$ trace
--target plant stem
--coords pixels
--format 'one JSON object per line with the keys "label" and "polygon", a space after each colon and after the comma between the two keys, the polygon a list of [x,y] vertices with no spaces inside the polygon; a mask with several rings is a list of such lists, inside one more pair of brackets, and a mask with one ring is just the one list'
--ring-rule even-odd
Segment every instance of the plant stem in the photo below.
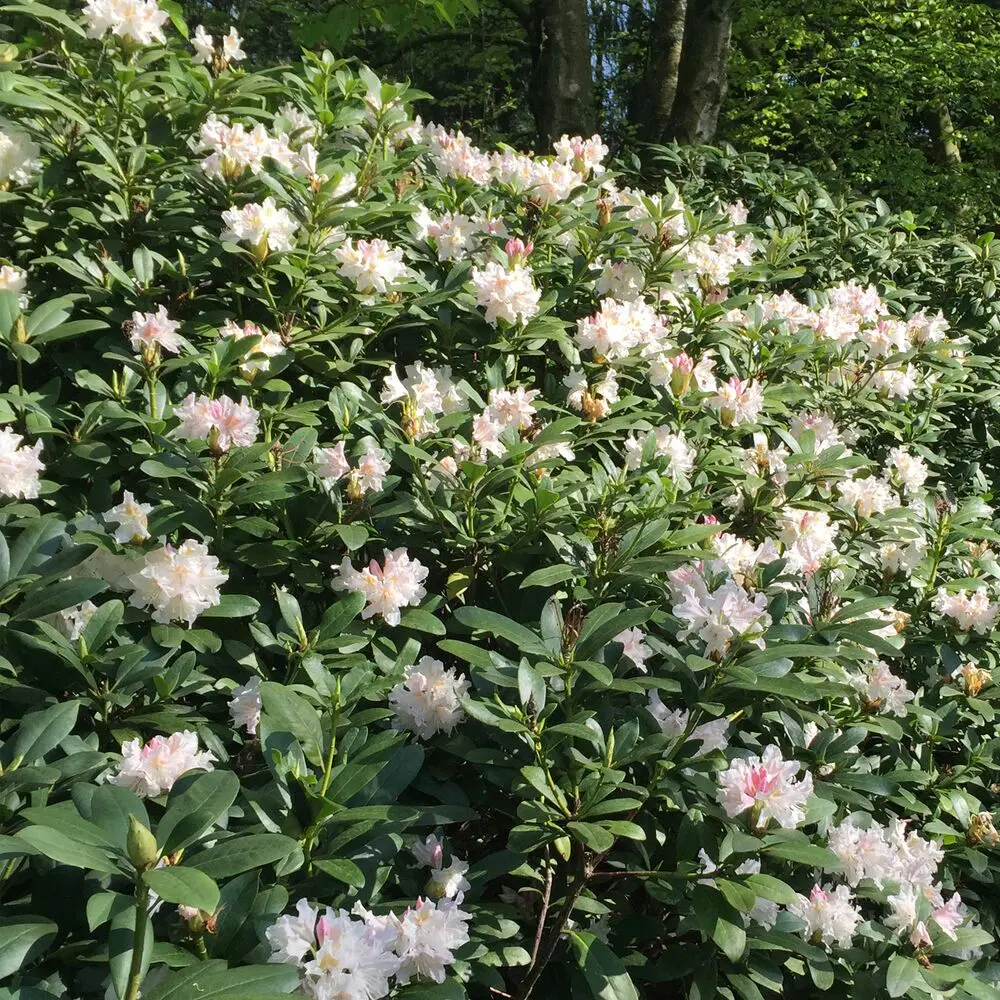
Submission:
{"label": "plant stem", "polygon": [[133,949],[128,982],[124,1000],[137,1000],[141,984],[144,953],[145,936],[149,918],[149,891],[143,882],[140,874],[135,893],[136,900],[135,904],[136,908],[135,928],[133,936]]}
{"label": "plant stem", "polygon": [[331,722],[330,742],[319,796],[325,796],[331,781],[337,745],[336,733],[339,717],[340,700],[339,695],[339,682],[338,690],[332,713]]}

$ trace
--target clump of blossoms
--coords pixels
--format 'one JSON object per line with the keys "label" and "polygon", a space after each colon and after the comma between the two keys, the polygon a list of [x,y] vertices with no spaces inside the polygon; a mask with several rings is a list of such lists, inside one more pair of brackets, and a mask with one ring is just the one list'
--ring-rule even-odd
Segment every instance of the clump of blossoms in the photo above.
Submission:
{"label": "clump of blossoms", "polygon": [[25,185],[30,183],[34,175],[41,169],[40,148],[29,136],[19,130],[8,130],[0,127],[0,192],[10,185]]}
{"label": "clump of blossoms", "polygon": [[450,735],[465,715],[460,702],[467,695],[470,686],[467,678],[457,676],[454,670],[446,670],[442,661],[424,655],[417,664],[406,667],[403,681],[390,692],[389,700],[396,714],[395,724],[414,733],[423,739],[430,739],[436,732],[444,732]]}
{"label": "clump of blossoms", "polygon": [[23,436],[14,432],[10,427],[2,427],[0,431],[0,495],[23,499],[32,499],[39,496],[40,488],[40,477],[45,467],[40,457],[43,445],[41,441],[36,441],[32,446],[27,445]]}
{"label": "clump of blossoms", "polygon": [[378,917],[358,903],[352,911],[312,908],[305,899],[297,903],[295,916],[281,916],[265,933],[272,952],[270,961],[295,965],[301,970],[303,992],[317,1000],[334,1000],[339,997],[357,997],[378,1000],[391,992],[393,979],[402,986],[417,978],[443,983],[448,968],[455,960],[454,952],[469,940],[467,924],[471,916],[460,908],[461,899],[436,902],[421,898],[399,918],[393,913]]}
{"label": "clump of blossoms", "polygon": [[148,47],[154,42],[165,43],[166,39],[163,29],[168,19],[168,13],[160,8],[154,0],[89,0],[83,11],[87,24],[87,35],[92,38],[100,38],[109,33],[125,42]]}
{"label": "clump of blossoms", "polygon": [[190,393],[175,409],[175,414],[181,422],[175,433],[178,438],[185,439],[206,440],[213,451],[222,454],[234,447],[249,447],[257,439],[259,415],[255,409],[243,401],[236,401],[224,395],[215,399]]}
{"label": "clump of blossoms", "polygon": [[772,819],[782,828],[793,829],[805,822],[807,801],[813,792],[812,774],[807,772],[801,780],[796,778],[802,767],[796,760],[785,761],[778,746],[766,746],[762,756],[752,755],[745,759],[738,756],[719,777],[718,800],[729,817],[735,817],[749,810],[751,826],[756,830],[764,830]]}
{"label": "clump of blossoms", "polygon": [[138,738],[124,743],[121,748],[122,760],[115,772],[108,777],[108,782],[130,790],[142,797],[155,797],[168,792],[180,776],[191,770],[213,770],[215,758],[211,752],[199,750],[197,734],[191,731],[175,732],[169,737],[155,736],[145,745]]}
{"label": "clump of blossoms", "polygon": [[349,558],[345,557],[338,568],[339,574],[333,583],[335,589],[359,592],[365,596],[367,603],[361,615],[366,619],[379,613],[387,625],[399,625],[401,608],[418,605],[427,593],[423,583],[430,571],[418,561],[410,557],[405,547],[384,551],[384,559],[381,565],[374,559],[360,570],[355,570]]}
{"label": "clump of blossoms", "polygon": [[251,321],[246,321],[241,325],[231,320],[226,320],[219,332],[220,337],[241,342],[248,342],[249,352],[240,364],[240,371],[247,379],[253,379],[257,374],[269,371],[271,359],[278,357],[285,352],[285,346],[279,334],[265,330]]}
{"label": "clump of blossoms", "polygon": [[511,325],[525,324],[538,312],[541,292],[534,283],[531,268],[519,263],[513,263],[506,267],[496,262],[489,262],[482,268],[477,268],[472,271],[471,277],[477,304],[485,310],[485,318],[490,325],[496,326],[500,319]]}
{"label": "clump of blossoms", "polygon": [[142,608],[151,607],[153,620],[163,623],[182,621],[191,626],[202,612],[219,604],[221,597],[219,588],[228,578],[228,572],[219,568],[219,558],[211,556],[205,543],[188,540],[176,547],[168,544],[147,554],[140,568],[135,570],[129,578],[133,591],[129,602],[135,607]]}
{"label": "clump of blossoms", "polygon": [[950,617],[956,622],[958,628],[963,631],[974,631],[982,636],[991,633],[1000,612],[1000,604],[990,601],[986,587],[980,587],[972,592],[962,589],[952,593],[942,586],[938,591],[935,600],[935,607],[940,614]]}
{"label": "clump of blossoms", "polygon": [[350,238],[334,252],[339,262],[341,276],[352,282],[360,293],[373,292],[384,294],[406,274],[402,249],[390,247],[386,240],[376,238],[371,240],[360,239],[356,244]]}
{"label": "clump of blossoms", "polygon": [[228,708],[233,725],[237,728],[242,728],[250,735],[256,735],[262,709],[262,698],[260,688],[260,678],[254,675],[244,684],[233,689],[229,701]]}
{"label": "clump of blossoms", "polygon": [[453,898],[464,893],[471,887],[465,876],[469,866],[467,862],[452,855],[450,862],[444,865],[444,844],[438,836],[432,834],[423,840],[415,840],[410,848],[419,866],[429,868],[430,874],[428,885],[425,890],[432,899]]}
{"label": "clump of blossoms", "polygon": [[247,244],[258,259],[263,259],[270,253],[288,251],[292,249],[299,226],[286,208],[278,207],[273,197],[266,197],[262,203],[252,203],[241,208],[233,207],[223,212],[222,217],[225,228],[221,238]]}
{"label": "clump of blossoms", "polygon": [[155,313],[133,312],[129,337],[132,349],[143,356],[148,361],[158,358],[161,351],[175,354],[180,351],[184,342],[177,332],[181,323],[170,318],[165,308],[162,304]]}

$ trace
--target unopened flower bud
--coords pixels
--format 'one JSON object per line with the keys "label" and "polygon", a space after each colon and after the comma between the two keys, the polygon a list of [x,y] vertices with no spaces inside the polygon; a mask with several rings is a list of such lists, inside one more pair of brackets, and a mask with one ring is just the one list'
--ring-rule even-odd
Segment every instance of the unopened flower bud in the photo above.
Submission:
{"label": "unopened flower bud", "polygon": [[139,871],[144,871],[154,867],[160,856],[155,837],[148,828],[137,819],[134,815],[130,815],[126,845],[128,858]]}

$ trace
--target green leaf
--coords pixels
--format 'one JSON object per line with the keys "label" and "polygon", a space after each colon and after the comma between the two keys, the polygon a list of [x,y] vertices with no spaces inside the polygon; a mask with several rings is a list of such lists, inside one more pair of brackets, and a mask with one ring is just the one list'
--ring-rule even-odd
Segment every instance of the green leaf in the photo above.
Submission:
{"label": "green leaf", "polygon": [[798,895],[792,888],[782,881],[772,876],[763,874],[752,874],[746,877],[746,885],[752,889],[757,896],[784,905],[795,903],[798,899]]}
{"label": "green leaf", "polygon": [[225,771],[213,771],[199,775],[181,788],[175,785],[168,798],[167,809],[156,830],[159,847],[166,853],[172,853],[190,844],[215,824],[228,810],[235,800],[240,788],[239,778],[233,773]]}
{"label": "green leaf", "polygon": [[148,992],[144,991],[142,1000],[247,1000],[295,991],[299,984],[299,973],[295,967],[281,964],[253,965],[230,969],[222,962],[211,961],[198,963],[173,973]]}
{"label": "green leaf", "polygon": [[58,703],[43,710],[26,714],[22,720],[13,743],[13,756],[21,758],[24,763],[29,764],[41,759],[71,733],[75,725],[80,704],[74,700],[62,703]]}
{"label": "green leaf", "polygon": [[607,829],[594,823],[576,822],[569,822],[567,827],[571,833],[589,849],[598,853],[604,853],[612,848],[615,838]]}
{"label": "green leaf", "polygon": [[61,580],[39,590],[33,591],[23,603],[14,616],[14,620],[35,620],[65,609],[77,606],[107,589],[107,584],[99,580],[82,578],[73,580]]}
{"label": "green leaf", "polygon": [[147,871],[142,877],[145,884],[167,902],[195,907],[210,914],[214,912],[218,906],[220,893],[217,884],[203,872],[187,866],[165,866]]}
{"label": "green leaf", "polygon": [[29,826],[17,832],[16,836],[45,856],[59,863],[109,874],[117,873],[118,869],[106,853],[97,847],[74,840],[71,836],[50,827],[40,826]]}
{"label": "green leaf", "polygon": [[739,911],[729,904],[720,892],[713,887],[699,884],[694,887],[692,903],[695,919],[701,929],[726,955],[732,962],[737,962],[741,959],[746,947],[746,932],[743,925],[743,919]]}
{"label": "green leaf", "polygon": [[569,940],[575,959],[592,996],[598,1000],[639,1000],[639,995],[621,959],[606,945],[589,932],[570,931]]}
{"label": "green leaf", "polygon": [[251,597],[244,595],[226,594],[221,596],[220,603],[200,613],[199,618],[239,618],[252,616],[258,612],[260,608],[259,602]]}
{"label": "green leaf", "polygon": [[313,862],[314,867],[335,879],[354,888],[362,888],[365,884],[365,876],[361,869],[352,861],[345,859],[333,859],[329,860],[317,860]]}
{"label": "green leaf", "polygon": [[82,638],[87,649],[92,653],[100,649],[111,638],[124,616],[124,606],[121,600],[111,600],[102,604],[87,623],[82,634]]}
{"label": "green leaf", "polygon": [[[136,911],[135,905],[131,905],[112,915],[108,938],[108,954],[112,985],[119,1000],[123,1000],[126,995],[135,943]],[[144,978],[150,963],[154,938],[154,934],[151,920],[146,920],[143,938],[141,974]]]}
{"label": "green leaf", "polygon": [[266,724],[271,731],[287,732],[299,740],[306,755],[318,759],[324,744],[322,721],[319,713],[308,700],[301,695],[279,683],[267,681],[261,685],[261,693]]}
{"label": "green leaf", "polygon": [[322,618],[318,630],[321,638],[328,638],[340,635],[357,616],[365,606],[366,599],[363,594],[351,591],[335,604],[328,608]]}
{"label": "green leaf", "polygon": [[485,631],[490,634],[510,641],[523,653],[533,653],[540,656],[549,656],[549,651],[540,638],[527,628],[500,614],[476,607],[462,607],[455,611],[454,618],[461,624],[470,629]]}
{"label": "green leaf", "polygon": [[886,989],[889,997],[902,997],[920,977],[921,972],[919,963],[912,957],[896,953],[889,961],[886,978]]}
{"label": "green leaf", "polygon": [[58,929],[56,924],[41,917],[28,917],[0,918],[0,980],[12,975],[28,966],[45,948],[54,939]]}
{"label": "green leaf", "polygon": [[264,833],[231,838],[220,842],[194,856],[185,858],[185,865],[204,873],[214,879],[228,878],[259,867],[279,861],[292,853],[298,847],[298,842],[289,837],[279,834]]}
{"label": "green leaf", "polygon": [[578,571],[567,565],[555,565],[537,570],[531,573],[523,579],[520,585],[520,589],[535,587],[546,587],[569,581],[578,575]]}

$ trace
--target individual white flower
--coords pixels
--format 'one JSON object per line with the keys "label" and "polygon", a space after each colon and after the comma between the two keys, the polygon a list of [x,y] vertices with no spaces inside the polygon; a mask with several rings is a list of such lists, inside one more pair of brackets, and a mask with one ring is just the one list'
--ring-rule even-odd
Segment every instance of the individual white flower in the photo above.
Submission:
{"label": "individual white flower", "polygon": [[351,473],[351,479],[352,485],[359,495],[369,492],[377,492],[383,488],[385,477],[390,468],[390,463],[383,452],[379,448],[369,447],[359,460],[357,468]]}
{"label": "individual white flower", "polygon": [[248,378],[252,378],[259,372],[266,372],[270,366],[270,359],[281,355],[285,350],[285,346],[279,334],[267,331],[247,320],[241,325],[227,318],[219,332],[220,337],[242,341],[249,340],[250,351],[240,363],[240,371]]}
{"label": "individual white flower", "polygon": [[131,492],[126,490],[121,503],[105,512],[102,516],[105,522],[118,524],[113,536],[118,542],[136,544],[150,537],[148,529],[148,515],[153,509],[153,505],[138,503]]}
{"label": "individual white flower", "polygon": [[778,746],[771,745],[766,747],[761,757],[736,758],[719,778],[718,800],[730,818],[752,809],[751,823],[756,829],[762,830],[772,818],[784,829],[793,829],[804,822],[806,803],[813,790],[812,776],[808,771],[800,781],[795,778],[802,767],[797,760],[784,761]]}
{"label": "individual white flower", "polygon": [[82,634],[88,623],[98,609],[97,605],[88,600],[74,607],[59,611],[53,617],[55,626],[60,633],[71,642],[75,642]]}
{"label": "individual white flower", "polygon": [[477,304],[485,309],[485,318],[490,325],[496,326],[499,318],[510,324],[525,323],[537,313],[541,294],[540,290],[533,283],[531,269],[520,264],[507,269],[495,262],[488,262],[484,268],[473,270],[470,278],[475,291]]}
{"label": "individual white flower", "polygon": [[414,977],[429,979],[437,983],[444,982],[447,968],[455,961],[454,951],[469,941],[468,925],[472,915],[460,909],[461,899],[443,899],[436,903],[426,899],[418,899],[415,906],[408,908],[399,922],[399,937],[397,948],[402,963],[396,975],[399,983],[404,986]]}
{"label": "individual white flower", "polygon": [[956,891],[947,902],[935,907],[931,918],[946,936],[952,940],[956,940],[956,931],[966,919],[967,912],[959,894]]}
{"label": "individual white flower", "polygon": [[906,542],[887,542],[880,546],[879,555],[883,571],[890,577],[900,573],[909,576],[923,560],[927,551],[927,542],[921,535]]}
{"label": "individual white flower", "polygon": [[314,459],[317,473],[321,478],[330,482],[335,482],[347,475],[351,470],[350,464],[345,455],[345,444],[342,440],[336,446],[329,448],[323,448],[317,447],[314,452]]}
{"label": "individual white flower", "polygon": [[227,63],[232,63],[242,61],[246,59],[246,52],[242,49],[243,40],[237,31],[235,27],[231,27],[222,40],[223,57]]}
{"label": "individual white flower", "polygon": [[211,64],[215,54],[213,36],[207,33],[203,25],[198,25],[195,30],[191,43],[195,51],[195,54],[192,61],[196,64]]}
{"label": "individual white flower", "polygon": [[416,839],[411,842],[410,849],[420,867],[439,868],[443,867],[443,852],[444,844],[443,839],[434,834],[429,834],[423,841]]}
{"label": "individual white flower", "polygon": [[539,390],[527,390],[519,386],[512,390],[506,389],[494,389],[490,391],[488,405],[483,414],[503,429],[513,427],[519,430],[527,430],[532,426],[536,413],[533,403],[540,394]]}
{"label": "individual white flower", "polygon": [[5,130],[0,127],[0,190],[6,183],[21,184],[29,184],[33,175],[41,170],[40,148],[27,134],[18,130]]}
{"label": "individual white flower", "polygon": [[655,439],[654,458],[667,458],[665,472],[672,479],[688,478],[693,470],[697,454],[695,448],[688,443],[684,431],[675,432],[666,424],[653,429],[641,438],[629,437],[625,442],[627,470],[640,468],[646,440],[651,436]]}
{"label": "individual white flower", "polygon": [[334,254],[340,262],[339,274],[352,281],[359,292],[374,292],[385,294],[406,272],[406,266],[403,260],[403,251],[398,248],[393,248],[384,239],[360,240],[356,244],[349,238],[345,244],[335,250]]}
{"label": "individual white flower", "polygon": [[130,343],[134,351],[151,351],[157,348],[170,353],[179,353],[184,341],[177,333],[181,322],[170,319],[164,306],[160,305],[155,313],[133,312],[131,319]]}
{"label": "individual white flower", "polygon": [[296,903],[296,915],[282,915],[269,927],[265,930],[265,936],[272,951],[269,961],[275,963],[300,965],[316,945],[316,927],[319,916],[319,910],[310,906],[307,900],[301,899]]}
{"label": "individual white flower", "polygon": [[27,307],[29,298],[25,290],[27,286],[27,274],[23,269],[8,265],[1,265],[0,270],[0,292],[6,291],[12,293],[16,296],[18,305],[22,310]]}
{"label": "individual white flower", "polygon": [[439,731],[449,735],[465,716],[460,701],[469,692],[470,684],[466,677],[457,675],[454,669],[445,670],[443,662],[424,655],[417,664],[405,668],[404,680],[390,692],[389,700],[395,712],[394,726],[413,732],[423,739],[429,739]]}
{"label": "individual white flower", "polygon": [[152,606],[152,616],[155,621],[166,624],[175,621],[185,621],[190,627],[202,612],[219,604],[221,599],[219,588],[228,578],[228,572],[219,569],[219,559],[209,554],[207,546],[201,542],[186,540],[178,548],[168,544],[147,554],[140,568],[131,573],[130,582],[134,590],[129,602],[132,606],[142,608]]}
{"label": "individual white flower", "polygon": [[16,433],[9,427],[0,428],[0,495],[22,499],[32,499],[38,497],[40,490],[40,476],[45,467],[40,458],[43,442],[37,441],[31,448],[24,444],[24,437]]}
{"label": "individual white flower", "polygon": [[[689,712],[685,710],[667,708],[663,703],[657,690],[651,689],[648,693],[647,709],[657,723],[662,734],[670,739],[677,739],[686,733],[689,721]],[[728,746],[726,735],[728,720],[724,717],[720,719],[710,721],[694,728],[689,734],[688,739],[702,744],[695,756],[699,757],[715,750],[725,750]]]}
{"label": "individual white flower", "polygon": [[255,675],[250,677],[246,684],[233,689],[228,705],[228,710],[235,728],[244,728],[249,735],[256,735],[262,708],[262,698],[260,688],[260,678]]}
{"label": "individual white flower", "polygon": [[449,865],[444,867],[433,869],[425,890],[428,896],[433,899],[453,899],[467,891],[472,886],[465,877],[469,867],[466,861],[454,857]]}
{"label": "individual white flower", "polygon": [[623,646],[623,655],[629,658],[640,672],[647,673],[645,664],[646,659],[653,655],[653,650],[645,645],[646,634],[636,626],[623,631],[614,637],[613,641]]}
{"label": "individual white flower", "polygon": [[918,456],[911,455],[904,448],[892,448],[889,454],[889,466],[893,470],[892,478],[899,483],[907,494],[918,493],[923,487],[929,475],[929,470],[924,460]]}
{"label": "individual white flower", "polygon": [[788,905],[787,910],[805,923],[801,935],[807,940],[821,942],[825,945],[849,948],[857,928],[864,918],[854,903],[853,897],[847,886],[815,885],[808,896],[799,894],[796,902]]}
{"label": "individual white flower", "polygon": [[212,400],[206,396],[195,397],[191,392],[181,403],[175,406],[175,415],[179,417],[181,422],[175,433],[181,439],[206,439],[214,452],[225,453],[233,447],[249,447],[257,440],[259,413],[242,400],[236,401],[224,395]]}
{"label": "individual white flower", "polygon": [[887,664],[880,660],[873,663],[865,664],[861,673],[853,675],[850,679],[852,685],[860,692],[867,707],[882,714],[890,714],[902,717],[906,715],[906,704],[913,700],[915,696],[908,688],[904,680],[893,674]]}
{"label": "individual white flower", "polygon": [[796,440],[800,441],[807,432],[812,432],[814,443],[812,453],[818,456],[828,449],[834,447],[844,448],[843,455],[850,455],[845,435],[841,433],[830,416],[821,412],[808,412],[804,411],[797,414],[790,422],[789,431]]}
{"label": "individual white flower", "polygon": [[404,546],[391,551],[385,550],[383,566],[373,559],[368,566],[356,571],[346,555],[339,567],[339,577],[332,583],[335,590],[349,590],[363,594],[368,602],[362,613],[362,618],[367,619],[381,613],[387,625],[398,625],[400,621],[400,608],[418,605],[426,594],[426,590],[422,584],[430,572],[418,560],[410,558]]}
{"label": "individual white flower", "polygon": [[973,630],[982,636],[990,633],[1000,612],[1000,604],[990,601],[985,587],[980,587],[971,593],[964,589],[951,593],[942,587],[938,589],[934,605],[939,613],[953,618],[961,630],[966,632]]}
{"label": "individual white flower", "polygon": [[278,208],[273,197],[266,197],[263,203],[251,203],[241,208],[233,207],[223,212],[222,216],[225,227],[221,238],[249,244],[259,259],[271,252],[290,251],[299,225],[285,208]]}
{"label": "individual white flower", "polygon": [[595,292],[599,296],[623,302],[630,302],[642,296],[645,285],[645,275],[637,265],[627,260],[595,262],[595,267],[602,271],[595,284]]}
{"label": "individual white flower", "polygon": [[83,11],[87,24],[87,36],[93,38],[101,38],[109,31],[116,37],[146,47],[156,41],[164,44],[166,40],[162,29],[168,18],[167,12],[160,9],[154,0],[89,0]]}
{"label": "individual white flower", "polygon": [[718,411],[724,426],[734,426],[754,422],[763,410],[764,406],[763,388],[754,380],[746,381],[734,376],[724,383],[720,383],[716,388],[715,395],[706,400],[707,406]]}
{"label": "individual white flower", "polygon": [[827,847],[838,856],[843,867],[843,877],[854,888],[865,878],[872,880],[880,889],[886,881],[897,881],[901,873],[901,865],[897,851],[889,839],[886,829],[873,821],[867,828],[858,825],[850,817],[829,829]]}
{"label": "individual white flower", "polygon": [[116,772],[108,776],[107,782],[129,789],[141,797],[155,797],[168,792],[181,775],[192,770],[213,770],[215,757],[210,751],[199,751],[197,734],[191,731],[174,732],[168,737],[157,735],[144,745],[139,739],[125,742],[121,749],[123,758]]}

